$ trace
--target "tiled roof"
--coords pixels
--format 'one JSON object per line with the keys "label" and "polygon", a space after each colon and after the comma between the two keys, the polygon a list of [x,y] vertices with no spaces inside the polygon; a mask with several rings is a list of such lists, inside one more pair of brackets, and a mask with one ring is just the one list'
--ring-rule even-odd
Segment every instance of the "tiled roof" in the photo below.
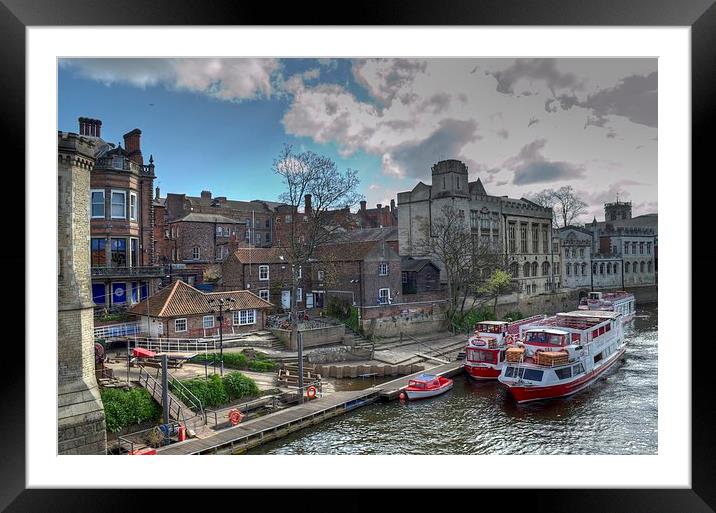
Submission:
{"label": "tiled roof", "polygon": [[431,265],[436,266],[428,259],[403,258],[401,264],[402,271],[417,272],[423,269],[427,265]]}
{"label": "tiled roof", "polygon": [[194,222],[217,223],[244,224],[244,221],[239,221],[220,215],[216,214],[198,213],[191,213],[181,218],[171,222]]}
{"label": "tiled roof", "polygon": [[390,226],[392,227],[374,228],[370,228],[350,230],[342,233],[338,236],[339,241],[352,242],[391,240],[398,240],[398,226]]}
{"label": "tiled roof", "polygon": [[[314,254],[314,258],[319,261],[349,261],[362,260],[369,252],[373,250],[380,241],[378,240],[369,240],[367,241],[345,242],[338,242],[334,244],[327,244],[316,249]],[[239,262],[246,264],[261,264],[284,263],[289,262],[287,248],[273,247],[271,248],[239,248],[233,253]],[[386,248],[391,248],[386,244]]]}
{"label": "tiled roof", "polygon": [[232,307],[234,310],[271,308],[272,304],[260,298],[251,292],[245,290],[205,293],[179,280],[161,290],[154,295],[132,307],[129,312],[138,315],[148,315],[152,317],[174,317],[186,315],[208,314],[213,311],[208,301],[212,299],[233,298],[235,302]]}
{"label": "tiled roof", "polygon": [[282,263],[287,261],[286,252],[285,248],[274,247],[269,248],[239,248],[233,253],[240,263],[260,264]]}

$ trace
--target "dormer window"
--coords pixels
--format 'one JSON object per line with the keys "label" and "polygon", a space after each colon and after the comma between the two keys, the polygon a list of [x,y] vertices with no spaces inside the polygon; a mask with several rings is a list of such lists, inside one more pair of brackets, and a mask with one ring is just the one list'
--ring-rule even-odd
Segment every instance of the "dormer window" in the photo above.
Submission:
{"label": "dormer window", "polygon": [[112,168],[117,169],[123,169],[124,167],[124,158],[122,157],[113,157],[112,162]]}

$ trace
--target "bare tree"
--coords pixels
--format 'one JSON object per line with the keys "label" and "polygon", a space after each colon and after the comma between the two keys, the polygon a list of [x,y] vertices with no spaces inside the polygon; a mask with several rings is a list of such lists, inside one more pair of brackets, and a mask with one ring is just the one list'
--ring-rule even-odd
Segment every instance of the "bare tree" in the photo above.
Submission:
{"label": "bare tree", "polygon": [[[319,248],[334,241],[336,233],[340,228],[335,219],[334,210],[352,206],[362,199],[362,195],[357,192],[359,181],[357,171],[349,169],[341,173],[334,161],[329,158],[310,151],[294,153],[291,145],[286,144],[273,164],[273,171],[280,176],[285,188],[279,199],[292,209],[292,220],[286,238],[283,242],[287,260],[292,269],[291,298],[291,338],[297,342],[299,369],[299,395],[303,401],[303,352],[302,341],[298,335],[298,326],[296,296],[300,270],[308,271],[310,262],[314,261]],[[302,215],[297,211],[309,193],[311,197],[311,205]]]}
{"label": "bare tree", "polygon": [[[464,213],[450,205],[444,205],[438,215],[433,216],[432,223],[425,219],[420,225],[419,231],[420,235],[416,247],[420,252],[434,257],[442,263],[446,274],[448,302],[447,318],[451,320],[464,317],[468,298],[479,296],[483,284],[494,270],[501,267],[502,258],[498,249],[488,244],[480,244],[478,238],[472,234],[465,222]],[[468,311],[474,307],[474,302],[468,307]]]}
{"label": "bare tree", "polygon": [[586,212],[587,204],[579,198],[571,186],[564,186],[556,190],[552,189],[546,189],[533,196],[530,200],[535,203],[546,208],[553,208],[553,227],[565,227],[573,223],[578,217]]}

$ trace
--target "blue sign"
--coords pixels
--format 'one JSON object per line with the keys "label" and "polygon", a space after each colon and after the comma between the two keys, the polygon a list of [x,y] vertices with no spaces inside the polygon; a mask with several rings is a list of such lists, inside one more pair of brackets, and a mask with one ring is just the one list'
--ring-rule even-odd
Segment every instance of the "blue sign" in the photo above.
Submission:
{"label": "blue sign", "polygon": [[126,297],[127,293],[126,288],[126,283],[112,283],[112,300],[113,304],[121,304],[126,303],[127,299]]}

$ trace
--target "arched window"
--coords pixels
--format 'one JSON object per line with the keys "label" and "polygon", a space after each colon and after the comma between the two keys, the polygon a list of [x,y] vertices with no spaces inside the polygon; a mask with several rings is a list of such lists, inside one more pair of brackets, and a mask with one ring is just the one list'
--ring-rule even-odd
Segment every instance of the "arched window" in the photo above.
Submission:
{"label": "arched window", "polygon": [[634,273],[637,273],[638,271],[638,263],[636,262],[635,261],[632,265],[632,269]]}
{"label": "arched window", "polygon": [[586,276],[586,269],[587,265],[586,263],[582,263],[581,268],[581,272],[582,276]]}
{"label": "arched window", "polygon": [[532,276],[538,276],[538,264],[537,262],[533,262],[532,265]]}
{"label": "arched window", "polygon": [[645,270],[645,262],[642,261],[640,264],[640,271],[642,274]]}
{"label": "arched window", "polygon": [[653,272],[652,266],[652,262],[650,261],[649,260],[647,267],[648,272],[651,273]]}
{"label": "arched window", "polygon": [[568,263],[565,265],[566,271],[566,275],[569,276],[571,275],[571,265],[572,264]]}
{"label": "arched window", "polygon": [[629,262],[625,262],[624,272],[627,273],[629,273],[630,269],[630,264]]}
{"label": "arched window", "polygon": [[601,274],[604,274],[605,269],[604,268],[604,263],[601,263],[600,265],[600,269],[599,273]]}
{"label": "arched window", "polygon": [[619,264],[615,263],[614,262],[613,267],[614,274],[618,274],[618,265]]}
{"label": "arched window", "polygon": [[593,264],[593,274],[596,275],[597,273],[597,264]]}
{"label": "arched window", "polygon": [[525,262],[523,266],[523,273],[525,277],[529,277],[530,275],[530,264],[529,262]]}
{"label": "arched window", "polygon": [[611,268],[611,263],[607,263],[606,266],[606,272],[607,274],[611,274],[612,266]]}
{"label": "arched window", "polygon": [[513,262],[510,266],[510,274],[511,274],[513,278],[517,278],[519,275],[519,265],[515,262]]}
{"label": "arched window", "polygon": [[550,265],[549,262],[544,261],[542,265],[542,275],[544,276],[548,276],[549,274]]}

